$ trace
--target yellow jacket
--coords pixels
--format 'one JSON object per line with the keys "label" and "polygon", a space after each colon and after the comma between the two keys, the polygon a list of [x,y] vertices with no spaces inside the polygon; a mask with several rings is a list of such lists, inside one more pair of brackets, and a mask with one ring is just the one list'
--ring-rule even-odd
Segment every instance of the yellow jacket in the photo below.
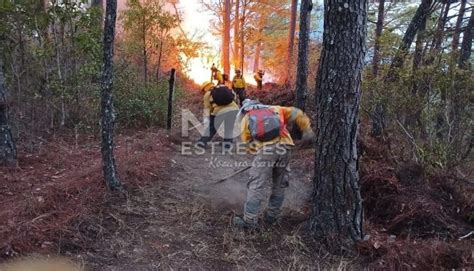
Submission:
{"label": "yellow jacket", "polygon": [[254,79],[257,81],[262,81],[262,75],[261,77],[260,73],[255,73],[254,75]]}
{"label": "yellow jacket", "polygon": [[214,78],[213,79],[218,81],[218,84],[223,84],[224,82],[224,81],[223,77],[222,72],[221,73],[218,69],[214,74]]}
{"label": "yellow jacket", "polygon": [[[254,153],[264,146],[278,143],[285,145],[294,146],[294,143],[288,130],[285,128],[280,137],[274,139],[270,141],[265,142],[254,140],[248,127],[249,123],[248,115],[246,113],[241,121],[241,140],[244,144],[248,144],[248,150],[253,153]],[[303,111],[295,107],[271,106],[270,108],[278,114],[283,114],[283,118],[286,126],[289,124],[295,123],[297,126],[303,133],[311,129],[310,119]]]}
{"label": "yellow jacket", "polygon": [[[210,115],[214,116],[220,113],[224,113],[228,111],[234,110],[238,110],[239,109],[238,105],[234,101],[229,104],[224,106],[213,103],[213,99],[211,93],[212,87],[205,89],[204,99],[203,97],[204,107],[204,116],[207,117]],[[235,92],[234,95],[235,97]]]}
{"label": "yellow jacket", "polygon": [[246,88],[246,83],[244,78],[242,77],[244,76],[237,76],[237,75],[233,77],[232,84],[232,88],[235,89],[235,88],[244,89]]}

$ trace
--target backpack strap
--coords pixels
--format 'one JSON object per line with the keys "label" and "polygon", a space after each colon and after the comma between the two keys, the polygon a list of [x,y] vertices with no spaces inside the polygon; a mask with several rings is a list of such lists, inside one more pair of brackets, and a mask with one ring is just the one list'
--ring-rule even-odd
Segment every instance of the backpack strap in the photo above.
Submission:
{"label": "backpack strap", "polygon": [[284,131],[287,130],[286,125],[284,114],[283,108],[280,107],[279,113],[280,123],[281,124],[280,127],[280,135],[283,134]]}
{"label": "backpack strap", "polygon": [[285,121],[284,115],[283,108],[280,108],[279,113],[280,121],[282,124],[286,124]]}

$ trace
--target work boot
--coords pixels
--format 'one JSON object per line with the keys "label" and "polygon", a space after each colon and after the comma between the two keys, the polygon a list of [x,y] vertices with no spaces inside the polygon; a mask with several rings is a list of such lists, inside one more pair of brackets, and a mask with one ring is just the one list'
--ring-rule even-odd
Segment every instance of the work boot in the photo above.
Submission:
{"label": "work boot", "polygon": [[266,212],[264,215],[264,219],[263,217],[264,222],[271,225],[275,225],[279,223],[279,218],[269,214]]}
{"label": "work boot", "polygon": [[233,219],[233,223],[234,227],[241,229],[252,230],[257,228],[257,223],[251,223],[247,222],[242,218],[238,216],[235,216]]}
{"label": "work boot", "polygon": [[197,143],[195,144],[197,147],[206,148],[206,146],[207,144],[201,141],[197,141],[199,142],[195,142]]}
{"label": "work boot", "polygon": [[208,137],[203,137],[201,138],[197,141],[195,145],[198,147],[199,147],[206,149],[207,148],[207,144],[210,140],[210,138]]}

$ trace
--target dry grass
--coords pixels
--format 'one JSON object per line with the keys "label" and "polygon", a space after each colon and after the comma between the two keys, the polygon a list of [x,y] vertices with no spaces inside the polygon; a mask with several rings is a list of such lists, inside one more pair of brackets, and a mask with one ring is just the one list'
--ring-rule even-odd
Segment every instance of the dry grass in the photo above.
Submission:
{"label": "dry grass", "polygon": [[[417,174],[416,167],[408,170],[398,168],[382,144],[365,137],[361,141],[364,151],[361,163],[361,179],[366,215],[366,233],[370,235],[356,250],[360,255],[331,255],[306,232],[305,221],[308,217],[308,209],[302,205],[301,210],[285,211],[282,224],[274,227],[265,226],[258,231],[238,231],[230,225],[234,214],[228,206],[217,206],[192,190],[196,180],[208,177],[202,168],[190,166],[191,172],[180,174],[182,163],[200,163],[199,159],[185,160],[171,155],[176,153],[172,146],[183,141],[178,135],[147,131],[118,137],[117,159],[121,179],[128,186],[127,194],[109,194],[103,187],[101,176],[101,163],[98,143],[76,146],[64,141],[34,147],[31,154],[21,149],[20,167],[16,169],[0,169],[0,174],[6,178],[0,185],[0,202],[4,207],[0,213],[0,253],[4,258],[32,252],[61,254],[80,258],[92,270],[115,270],[202,269],[221,270],[226,269],[307,270],[398,269],[472,268],[472,239],[456,240],[473,228],[465,214],[472,213],[472,199],[467,198],[470,193],[449,176]],[[296,164],[304,168],[311,168],[314,153],[310,150],[295,153]],[[291,102],[292,96],[267,90],[258,94],[272,102],[276,98]],[[311,172],[301,170],[297,177],[304,181],[311,181]],[[200,95],[194,92],[193,101],[200,101]],[[407,177],[399,173],[405,171],[414,173]]]}

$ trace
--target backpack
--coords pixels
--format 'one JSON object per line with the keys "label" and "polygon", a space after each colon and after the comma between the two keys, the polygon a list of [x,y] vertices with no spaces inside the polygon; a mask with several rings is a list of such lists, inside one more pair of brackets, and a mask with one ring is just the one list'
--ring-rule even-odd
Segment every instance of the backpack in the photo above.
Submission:
{"label": "backpack", "polygon": [[283,116],[279,114],[270,108],[264,108],[260,109],[255,109],[248,112],[249,123],[248,127],[253,139],[260,141],[269,141],[274,139],[280,136],[285,126]]}
{"label": "backpack", "polygon": [[211,95],[213,99],[213,103],[223,106],[223,105],[227,105],[234,101],[234,96],[233,91],[226,86],[224,85],[218,85],[211,90]]}

